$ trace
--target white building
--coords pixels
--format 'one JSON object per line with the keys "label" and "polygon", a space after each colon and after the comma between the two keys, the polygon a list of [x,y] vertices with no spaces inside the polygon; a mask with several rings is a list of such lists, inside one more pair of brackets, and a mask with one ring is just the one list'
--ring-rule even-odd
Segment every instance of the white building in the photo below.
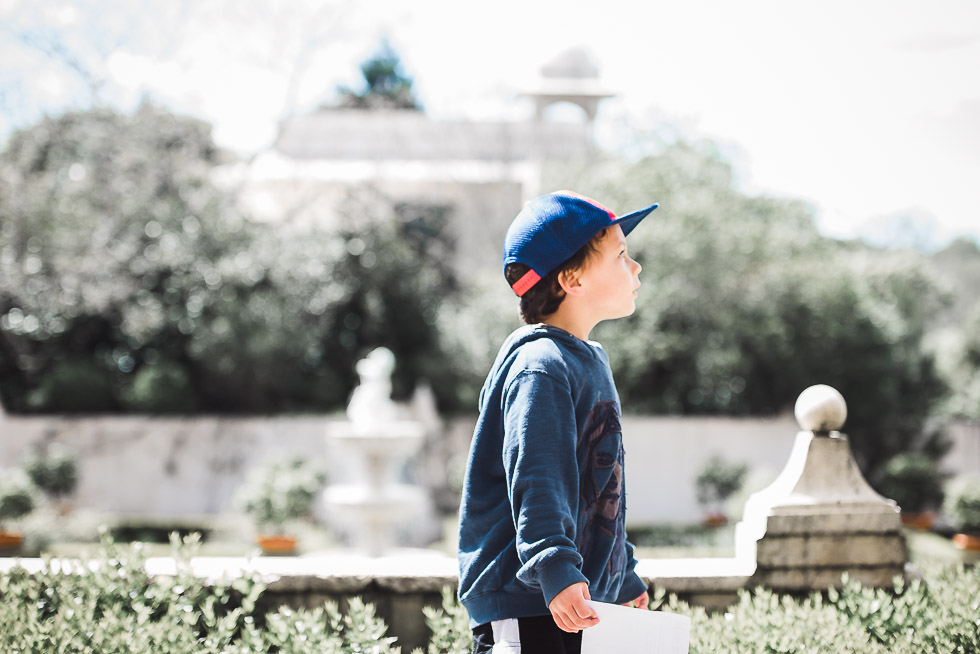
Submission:
{"label": "white building", "polygon": [[[282,121],[274,148],[251,162],[243,188],[243,200],[251,214],[270,221],[321,221],[335,224],[342,201],[355,189],[367,187],[379,191],[390,203],[411,215],[434,210],[447,217],[458,260],[468,262],[461,270],[499,265],[499,250],[507,227],[524,202],[549,189],[540,189],[541,166],[549,159],[572,159],[587,156],[592,150],[592,128],[600,101],[613,95],[600,86],[598,69],[584,50],[574,48],[542,67],[539,85],[514,102],[533,101],[534,116],[524,121],[436,121],[417,111],[324,110]],[[548,108],[562,102],[580,107],[580,122],[550,121]]]}

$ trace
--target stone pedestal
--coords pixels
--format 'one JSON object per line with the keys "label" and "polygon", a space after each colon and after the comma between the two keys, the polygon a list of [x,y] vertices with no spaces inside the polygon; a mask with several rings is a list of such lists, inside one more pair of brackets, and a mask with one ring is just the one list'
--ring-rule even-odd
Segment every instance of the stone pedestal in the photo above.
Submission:
{"label": "stone pedestal", "polygon": [[908,557],[897,505],[877,493],[867,484],[853,458],[847,437],[838,431],[846,415],[846,405],[836,390],[826,386],[815,386],[802,393],[797,403],[796,416],[804,431],[798,433],[788,463],[775,482],[748,499],[742,521],[736,525],[736,559],[755,562],[755,571],[750,582],[785,591],[801,591],[839,586],[843,572],[867,585],[886,586],[897,575],[903,575]]}

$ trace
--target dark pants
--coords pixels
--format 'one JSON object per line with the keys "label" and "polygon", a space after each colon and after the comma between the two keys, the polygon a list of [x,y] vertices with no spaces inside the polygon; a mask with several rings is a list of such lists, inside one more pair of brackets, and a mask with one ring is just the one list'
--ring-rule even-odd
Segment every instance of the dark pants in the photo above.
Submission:
{"label": "dark pants", "polygon": [[[518,618],[519,632],[522,654],[580,654],[582,636],[581,632],[575,633],[569,633],[561,630],[554,621],[551,615],[534,617]],[[473,629],[474,641],[473,654],[489,654],[493,648],[494,642],[491,624],[484,624]]]}

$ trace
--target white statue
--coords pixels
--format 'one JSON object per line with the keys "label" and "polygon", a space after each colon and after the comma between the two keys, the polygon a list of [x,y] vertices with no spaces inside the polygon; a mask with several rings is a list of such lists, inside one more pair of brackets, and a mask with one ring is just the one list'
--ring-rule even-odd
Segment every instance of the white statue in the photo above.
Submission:
{"label": "white statue", "polygon": [[349,421],[356,426],[364,426],[394,421],[397,417],[397,406],[391,398],[391,375],[394,369],[395,361],[393,353],[385,347],[379,347],[370,352],[368,356],[358,362],[355,367],[359,377],[359,385],[354,389],[346,411]]}

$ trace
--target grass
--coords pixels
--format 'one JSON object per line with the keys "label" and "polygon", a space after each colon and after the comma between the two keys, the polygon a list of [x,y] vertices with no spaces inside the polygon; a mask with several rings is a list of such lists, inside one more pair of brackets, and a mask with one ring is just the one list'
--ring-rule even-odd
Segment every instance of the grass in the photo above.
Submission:
{"label": "grass", "polygon": [[962,561],[962,553],[952,543],[950,539],[939,534],[911,528],[904,528],[909,554],[909,561],[916,564],[929,564],[956,565]]}
{"label": "grass", "polygon": [[[85,510],[77,510],[67,514],[60,513],[43,506],[18,525],[18,530],[25,534],[25,544],[12,555],[27,557],[49,556],[68,558],[96,558],[101,551],[100,528],[106,526],[113,540],[120,543],[142,542],[145,557],[171,556],[172,552],[169,542],[170,533],[176,531],[179,535],[202,534],[196,555],[219,557],[246,557],[259,553],[253,525],[244,517],[225,516],[188,518],[152,519],[130,517]],[[300,522],[290,528],[291,533],[299,538],[297,551],[299,555],[331,550],[337,546],[336,541],[324,527]]]}
{"label": "grass", "polygon": [[730,523],[720,527],[710,527],[700,523],[692,524],[669,524],[641,526],[628,528],[628,538],[636,547],[635,553],[638,558],[668,559],[673,558],[729,558],[734,556],[734,524]]}

